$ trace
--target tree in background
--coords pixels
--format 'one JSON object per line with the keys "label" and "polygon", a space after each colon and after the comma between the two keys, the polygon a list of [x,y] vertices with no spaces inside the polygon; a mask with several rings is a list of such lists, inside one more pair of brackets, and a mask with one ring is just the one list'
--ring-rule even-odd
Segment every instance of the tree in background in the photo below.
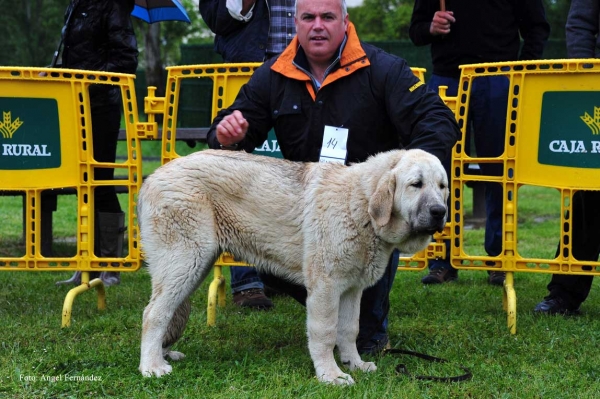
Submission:
{"label": "tree in background", "polygon": [[209,31],[197,12],[197,5],[191,0],[181,0],[191,20],[190,24],[178,21],[167,21],[153,24],[149,24],[136,18],[133,19],[135,30],[138,36],[138,43],[142,43],[143,48],[140,48],[140,66],[145,69],[146,82],[147,86],[153,86],[157,87],[156,96],[163,96],[165,92],[165,78],[164,67],[168,65],[176,65],[180,58],[180,45],[189,38],[198,36],[198,33]]}
{"label": "tree in background", "polygon": [[58,43],[63,22],[63,16],[68,3],[64,0],[0,0],[0,7],[3,11],[0,16],[0,65],[15,66],[45,66],[51,64],[52,56]]}
{"label": "tree in background", "polygon": [[361,6],[348,8],[348,12],[350,19],[354,24],[362,40],[370,42],[375,41],[398,40],[408,40],[408,29],[414,3],[414,0],[364,0]]}
{"label": "tree in background", "polygon": [[[50,64],[54,52],[59,42],[61,32],[64,22],[64,13],[70,0],[0,0],[1,13],[0,20],[0,65],[9,66],[46,66]],[[177,64],[179,60],[179,46],[187,40],[213,42],[206,32],[210,32],[198,14],[196,0],[181,0],[189,15],[192,23],[188,24],[183,22],[163,22],[150,25],[133,17],[135,30],[140,48],[140,66],[144,67],[148,64],[160,63],[161,67]],[[151,54],[147,55],[145,50],[150,50]]]}

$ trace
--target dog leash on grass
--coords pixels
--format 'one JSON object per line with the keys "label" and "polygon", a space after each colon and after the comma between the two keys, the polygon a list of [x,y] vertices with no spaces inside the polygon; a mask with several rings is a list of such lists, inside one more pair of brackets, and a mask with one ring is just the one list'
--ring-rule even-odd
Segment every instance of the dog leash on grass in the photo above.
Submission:
{"label": "dog leash on grass", "polygon": [[[472,378],[472,374],[469,369],[461,365],[455,365],[466,373],[465,374],[449,377],[419,375],[411,374],[407,369],[406,365],[401,363],[396,366],[396,372],[399,374],[403,374],[413,379],[422,380],[442,382],[455,382],[464,381]],[[437,363],[449,363],[448,360],[413,351],[398,349],[385,349],[382,355],[395,354],[401,354],[413,356],[429,361]]]}
{"label": "dog leash on grass", "polygon": [[[467,380],[473,377],[469,369],[461,365],[456,366],[465,372],[465,374],[457,376],[449,377],[414,375],[409,373],[405,364],[398,364],[396,367],[396,372],[418,380],[424,380],[442,382],[457,382]],[[425,354],[408,350],[391,348],[382,350],[382,355],[395,354],[414,356],[425,360],[437,363],[449,363],[449,361],[445,359],[439,358]],[[382,326],[389,312],[390,307],[389,296],[385,297],[383,305],[383,314],[370,330],[362,338],[357,341],[357,346],[360,346],[369,341],[374,333]],[[391,278],[391,272],[389,266],[386,271],[388,279],[389,281]]]}

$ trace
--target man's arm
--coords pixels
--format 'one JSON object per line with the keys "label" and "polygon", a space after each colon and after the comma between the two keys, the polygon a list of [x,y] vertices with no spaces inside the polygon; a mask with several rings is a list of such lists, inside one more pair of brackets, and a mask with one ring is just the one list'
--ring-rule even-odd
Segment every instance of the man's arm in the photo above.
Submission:
{"label": "man's arm", "polygon": [[597,51],[600,51],[597,47],[597,36],[599,32],[600,4],[597,0],[572,0],[571,5],[566,24],[566,37],[567,53],[570,58],[594,58],[598,56]]}
{"label": "man's arm", "polygon": [[[411,18],[411,22],[409,28],[409,36],[412,42],[417,46],[422,46],[430,44],[435,40],[441,39],[441,36],[437,37],[432,34],[430,30],[436,11],[439,11],[439,1],[435,0],[416,0]],[[437,7],[434,6],[435,3]]]}
{"label": "man's arm", "polygon": [[256,146],[262,144],[267,138],[269,130],[273,127],[271,116],[270,99],[270,64],[264,64],[255,71],[250,79],[241,89],[232,105],[220,111],[215,118],[207,134],[207,141],[210,148],[217,149],[235,144],[236,149],[252,152]]}
{"label": "man's arm", "polygon": [[517,6],[517,18],[519,26],[519,31],[524,43],[518,60],[534,60],[541,59],[543,55],[543,51],[550,33],[550,26],[545,16],[545,12],[542,0],[527,0],[516,2]]}
{"label": "man's arm", "polygon": [[404,60],[397,60],[389,71],[384,85],[386,89],[385,102],[391,120],[399,134],[401,143],[408,149],[416,148],[424,150],[436,156],[441,160],[449,159],[454,145],[459,138],[461,133],[453,113],[442,101],[437,93],[429,90],[416,78]]}
{"label": "man's arm", "polygon": [[248,20],[252,17],[252,9],[256,0],[200,0],[199,5],[200,14],[205,22],[212,32],[218,35],[225,36],[229,35],[243,28]]}

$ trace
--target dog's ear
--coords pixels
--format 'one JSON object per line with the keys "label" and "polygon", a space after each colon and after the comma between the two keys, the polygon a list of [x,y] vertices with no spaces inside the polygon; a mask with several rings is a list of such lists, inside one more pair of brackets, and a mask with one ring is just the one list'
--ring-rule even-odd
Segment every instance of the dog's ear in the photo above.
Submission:
{"label": "dog's ear", "polygon": [[394,201],[394,194],[396,187],[396,181],[395,177],[391,172],[386,172],[379,181],[376,189],[369,202],[368,212],[371,217],[379,227],[382,227],[389,223],[392,214]]}

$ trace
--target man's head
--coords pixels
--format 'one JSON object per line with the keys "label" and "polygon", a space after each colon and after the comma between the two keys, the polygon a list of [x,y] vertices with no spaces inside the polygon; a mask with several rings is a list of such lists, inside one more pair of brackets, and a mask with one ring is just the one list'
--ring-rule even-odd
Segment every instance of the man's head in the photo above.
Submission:
{"label": "man's head", "polygon": [[330,62],[343,40],[348,26],[348,18],[346,0],[296,0],[295,13],[295,20],[297,37],[301,46],[304,50],[309,61],[313,63],[321,63],[326,64]]}

